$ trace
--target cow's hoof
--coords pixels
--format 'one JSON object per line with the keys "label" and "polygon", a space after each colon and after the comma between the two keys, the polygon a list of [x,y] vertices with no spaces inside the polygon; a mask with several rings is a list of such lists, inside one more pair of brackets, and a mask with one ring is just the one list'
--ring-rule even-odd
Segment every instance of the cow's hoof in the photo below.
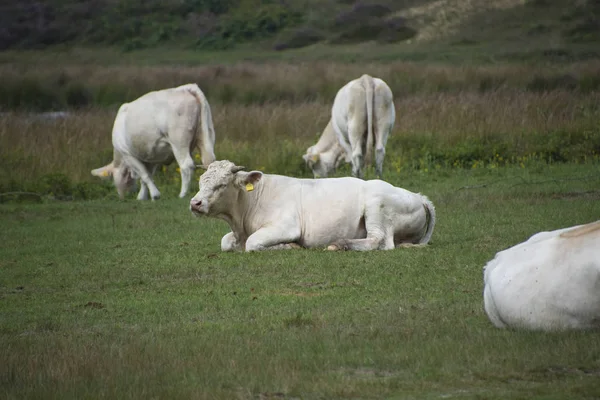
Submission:
{"label": "cow's hoof", "polygon": [[288,245],[289,245],[291,249],[302,249],[302,246],[301,246],[296,243],[290,242],[292,243],[288,243]]}
{"label": "cow's hoof", "polygon": [[349,246],[347,241],[345,240],[338,240],[327,247],[328,250],[335,251],[339,250],[343,251],[350,250],[350,246]]}
{"label": "cow's hoof", "polygon": [[157,196],[152,196],[152,200],[155,201],[160,199],[160,195],[155,195]]}

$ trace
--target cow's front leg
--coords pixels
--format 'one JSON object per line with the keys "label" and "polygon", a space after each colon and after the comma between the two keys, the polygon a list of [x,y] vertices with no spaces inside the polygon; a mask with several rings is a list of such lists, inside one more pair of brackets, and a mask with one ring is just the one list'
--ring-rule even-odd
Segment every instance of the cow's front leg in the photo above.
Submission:
{"label": "cow's front leg", "polygon": [[246,251],[278,250],[284,250],[298,248],[301,247],[295,243],[300,237],[299,229],[284,229],[277,227],[266,227],[258,230],[248,237],[245,246]]}
{"label": "cow's front leg", "polygon": [[236,235],[232,232],[227,233],[229,234],[224,235],[221,241],[221,250],[225,252],[242,250],[242,247],[240,243],[235,236]]}
{"label": "cow's front leg", "polygon": [[[140,180],[140,190],[137,197],[137,200],[146,200],[148,197],[148,187],[144,182],[143,180]],[[150,168],[150,176],[153,177],[158,166],[159,165],[150,165],[149,170]]]}
{"label": "cow's front leg", "polygon": [[153,173],[153,169],[150,174],[145,164],[134,157],[128,156],[123,158],[126,158],[126,163],[136,172],[142,181],[142,185],[145,184],[149,190],[152,200],[160,199],[160,192],[152,180],[151,175]]}
{"label": "cow's front leg", "polygon": [[137,200],[146,200],[148,197],[148,188],[146,184],[142,181],[140,179],[140,190],[137,196]]}

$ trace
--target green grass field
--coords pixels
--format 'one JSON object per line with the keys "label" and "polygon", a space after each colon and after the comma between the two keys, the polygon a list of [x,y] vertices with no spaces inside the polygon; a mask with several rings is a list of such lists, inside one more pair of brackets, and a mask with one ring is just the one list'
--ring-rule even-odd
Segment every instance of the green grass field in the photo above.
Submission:
{"label": "green grass field", "polygon": [[165,198],[155,202],[101,200],[82,202],[13,203],[0,205],[0,397],[8,399],[122,398],[259,399],[423,399],[456,398],[497,399],[591,399],[600,397],[600,343],[596,332],[538,333],[497,330],[486,318],[482,304],[482,267],[497,252],[538,232],[593,221],[600,215],[600,168],[597,163],[549,165],[541,162],[526,168],[512,166],[490,169],[415,171],[388,174],[389,182],[428,195],[437,207],[439,221],[429,247],[364,253],[299,250],[256,253],[220,253],[220,237],[229,231],[224,221],[192,217],[185,199]]}
{"label": "green grass field", "polygon": [[[45,5],[54,20],[19,4],[0,16],[6,27],[0,34],[0,75],[0,399],[487,399],[600,399],[600,342],[597,332],[524,332],[495,329],[483,312],[483,266],[497,252],[527,239],[532,234],[600,219],[600,35],[597,0],[578,1],[567,7],[559,0],[379,1],[393,10],[385,19],[401,17],[418,33],[413,39],[395,43],[358,39],[362,43],[334,45],[339,35],[357,27],[334,24],[355,6],[344,0],[288,2],[230,1],[117,1],[118,9],[99,1],[53,1]],[[180,182],[175,163],[161,169],[155,179],[163,197],[157,202],[119,201],[114,188],[89,173],[112,160],[111,129],[118,106],[147,92],[196,81],[211,103],[216,134],[215,155],[253,169],[299,177],[311,176],[300,157],[326,126],[335,93],[343,84],[365,73],[384,79],[393,90],[397,118],[387,149],[383,178],[392,184],[427,195],[436,205],[438,220],[430,246],[364,253],[299,250],[256,253],[221,253],[220,240],[229,230],[224,221],[194,218],[187,205],[197,187],[184,199],[176,199]],[[266,37],[256,36],[225,51],[203,46],[194,30],[207,21],[187,19],[208,4],[233,6],[214,23],[240,22],[239,34],[252,33],[250,23],[262,19],[259,5],[285,4],[299,10],[304,18]],[[283,40],[292,40],[296,27],[322,31],[325,39],[308,47],[279,51],[272,48]],[[69,118],[50,120],[34,113],[68,110]],[[171,9],[192,5],[191,11],[171,20]],[[5,40],[12,31],[24,36],[12,45]],[[350,175],[347,164],[336,175]]]}

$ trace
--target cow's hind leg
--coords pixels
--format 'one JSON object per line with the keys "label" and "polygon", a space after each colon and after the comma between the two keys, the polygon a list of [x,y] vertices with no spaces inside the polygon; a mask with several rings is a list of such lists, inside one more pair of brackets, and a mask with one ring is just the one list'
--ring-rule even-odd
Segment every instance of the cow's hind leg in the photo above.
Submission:
{"label": "cow's hind leg", "polygon": [[383,174],[383,164],[385,156],[385,148],[376,148],[375,155],[375,164],[376,173],[377,177],[381,179]]}
{"label": "cow's hind leg", "polygon": [[361,239],[343,239],[336,241],[328,246],[326,250],[351,250],[360,251],[383,250],[387,250],[394,249],[393,238],[373,236],[371,237],[367,236],[367,238]]}
{"label": "cow's hind leg", "polygon": [[299,248],[299,246],[295,242],[300,238],[300,232],[293,229],[283,229],[276,227],[266,227],[258,230],[248,237],[245,246],[246,251],[278,250],[283,250]]}
{"label": "cow's hind leg", "polygon": [[353,153],[352,158],[352,175],[358,178],[362,179],[364,176],[362,167],[364,163],[363,155],[359,153]]}
{"label": "cow's hind leg", "polygon": [[395,117],[393,102],[387,103],[385,98],[381,98],[380,96],[375,96],[375,124],[374,128],[375,142],[375,167],[377,176],[381,178],[383,174],[383,166],[385,155],[385,148],[390,134],[393,128]]}
{"label": "cow's hind leg", "polygon": [[359,251],[382,250],[389,250],[395,248],[394,244],[393,229],[390,222],[386,223],[380,206],[381,202],[374,202],[371,204],[367,204],[367,209],[365,215],[365,228],[367,232],[366,238],[358,239],[340,239],[331,244],[326,248],[329,250],[354,250]]}
{"label": "cow's hind leg", "polygon": [[348,122],[348,137],[351,147],[351,152],[352,172],[353,176],[363,179],[364,156],[365,142],[364,132],[366,128],[363,121],[361,120],[362,116],[360,113],[358,115],[354,115]]}
{"label": "cow's hind leg", "polygon": [[181,189],[178,197],[183,198],[187,194],[193,174],[195,169],[195,165],[192,158],[188,147],[179,145],[174,143],[172,146],[173,153],[178,164],[180,169],[181,179]]}

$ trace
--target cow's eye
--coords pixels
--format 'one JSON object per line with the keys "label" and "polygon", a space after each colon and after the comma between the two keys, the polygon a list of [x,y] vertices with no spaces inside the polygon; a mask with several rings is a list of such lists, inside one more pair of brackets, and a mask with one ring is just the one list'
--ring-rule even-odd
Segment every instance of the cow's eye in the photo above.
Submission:
{"label": "cow's eye", "polygon": [[215,186],[214,190],[219,190],[224,188],[228,185],[223,184]]}

